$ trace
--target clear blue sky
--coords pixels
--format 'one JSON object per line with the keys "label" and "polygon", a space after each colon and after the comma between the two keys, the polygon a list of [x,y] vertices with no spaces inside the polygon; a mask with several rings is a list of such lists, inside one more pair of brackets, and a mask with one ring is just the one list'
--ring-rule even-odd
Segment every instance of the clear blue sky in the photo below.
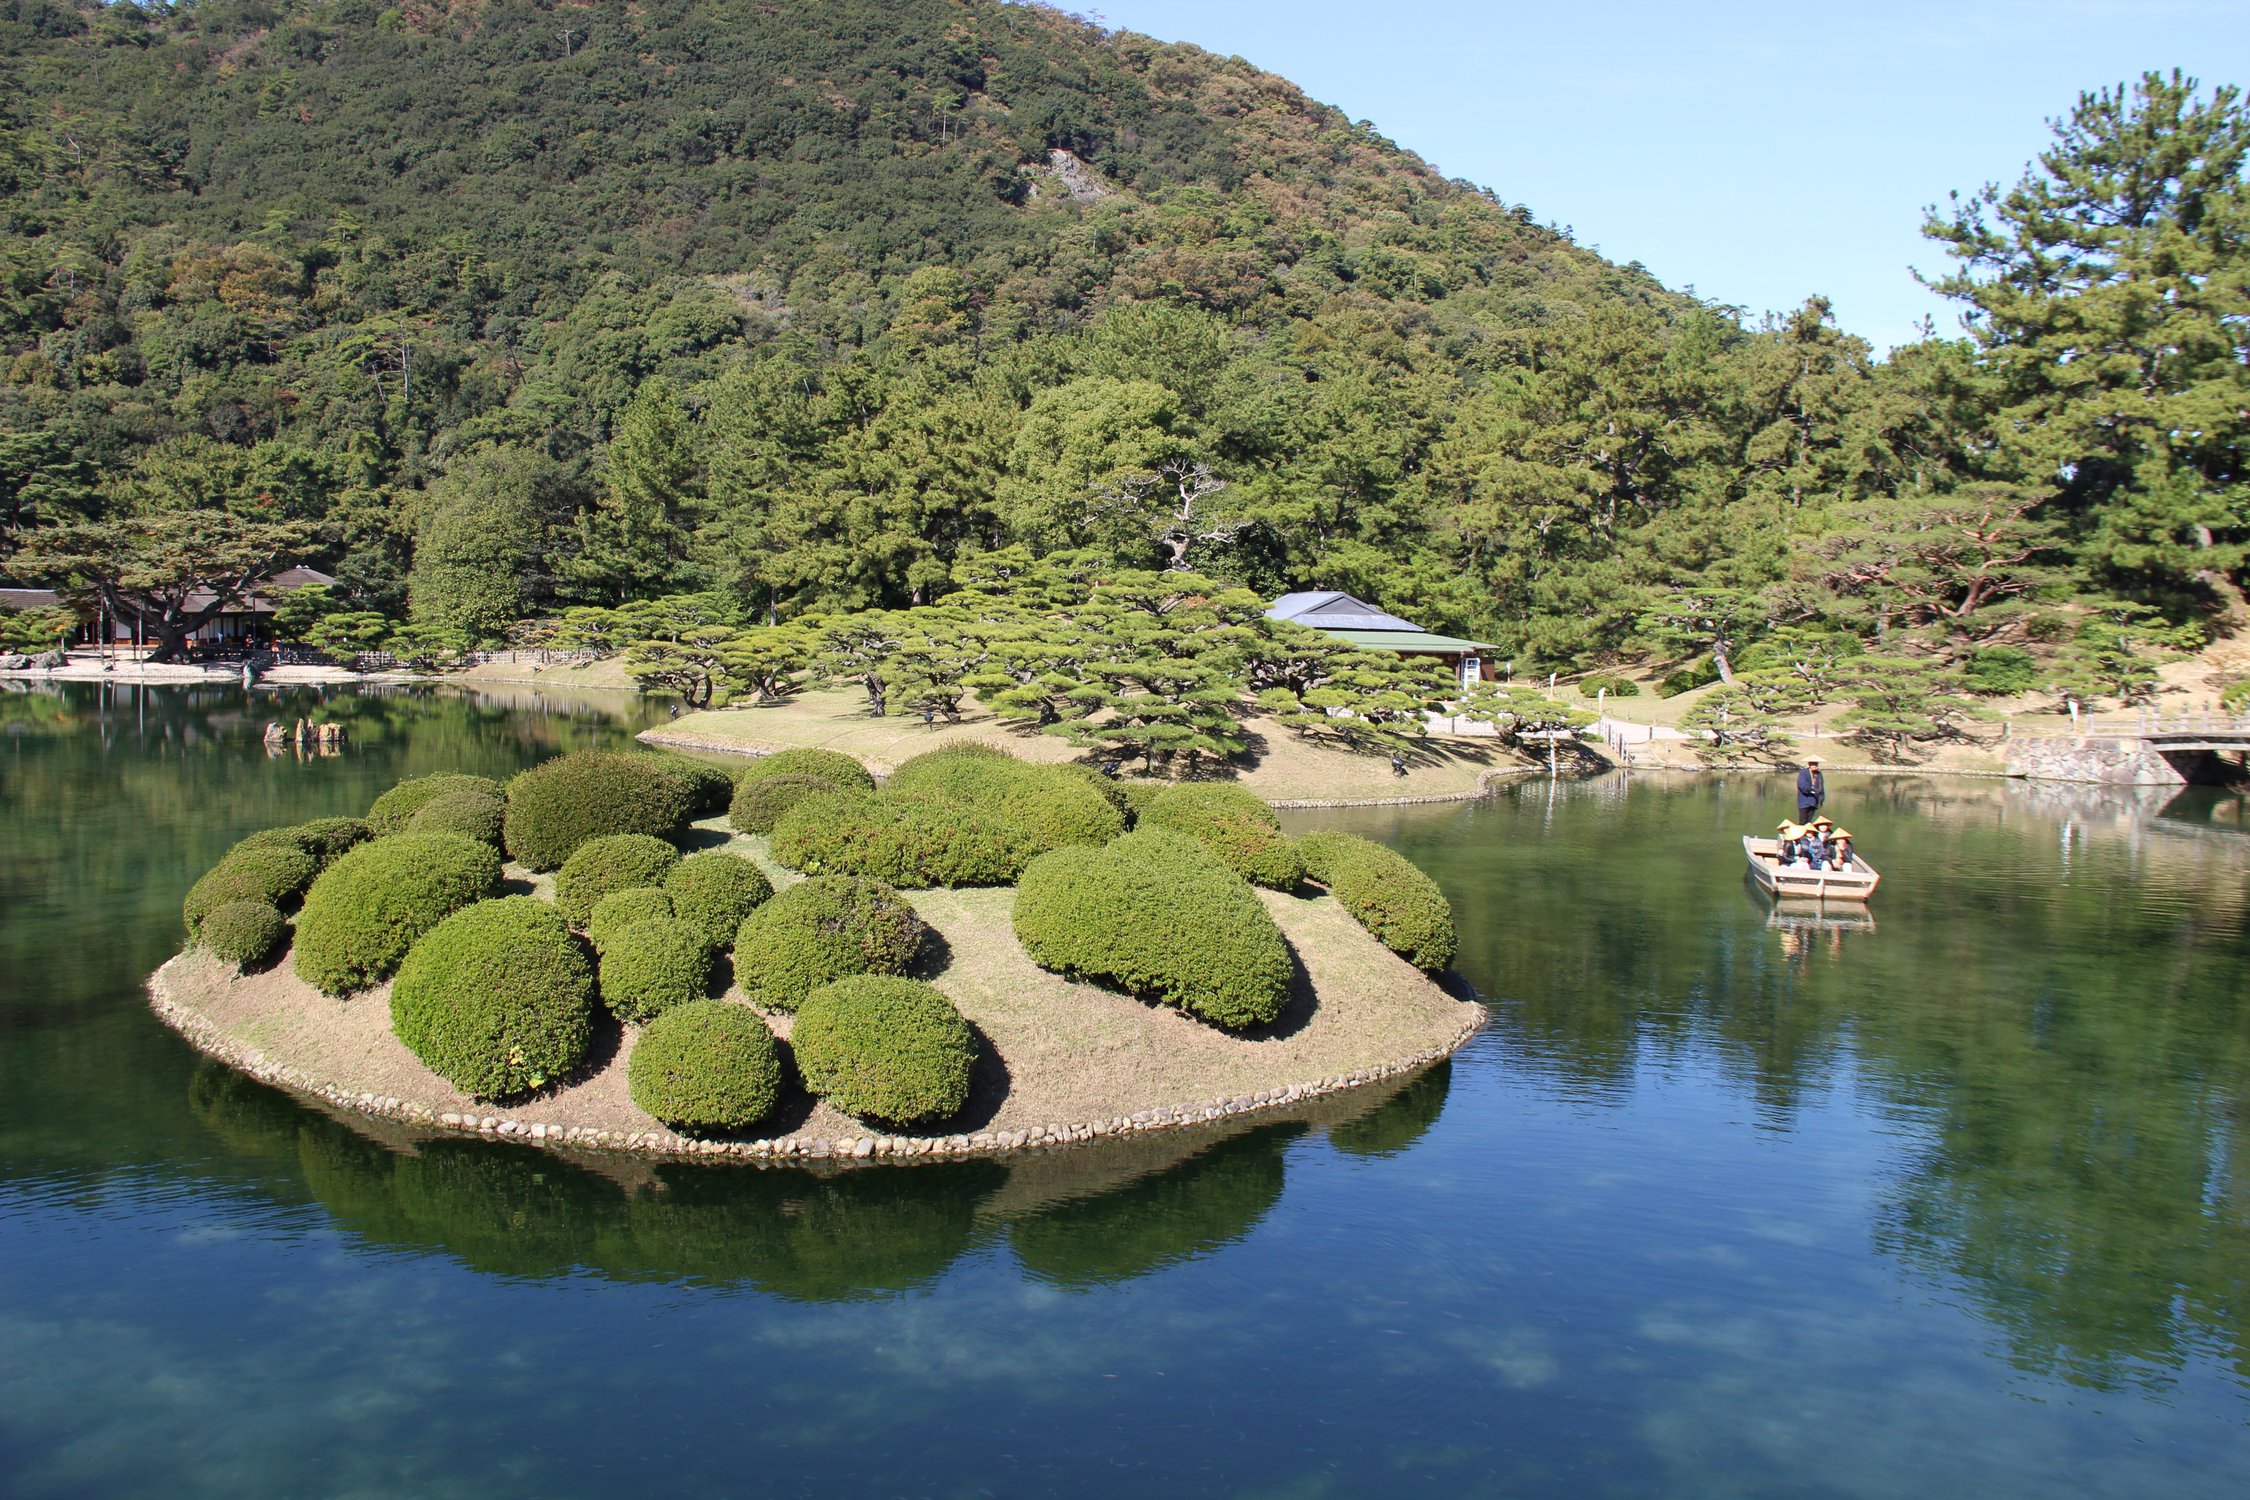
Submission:
{"label": "clear blue sky", "polygon": [[1640,260],[1666,283],[1758,313],[1829,295],[1842,325],[1884,348],[1909,340],[1924,314],[1953,332],[1955,311],[1917,286],[1907,267],[1938,270],[1944,257],[1918,234],[1924,206],[1992,180],[2012,183],[2049,138],[2044,120],[2066,113],[2081,90],[2176,66],[2211,84],[2250,84],[2250,0],[1872,0],[1686,4],[1646,0],[1202,0],[1094,0],[1103,23],[1238,56],[1286,77],[1454,175],[1486,186],[1618,261]]}

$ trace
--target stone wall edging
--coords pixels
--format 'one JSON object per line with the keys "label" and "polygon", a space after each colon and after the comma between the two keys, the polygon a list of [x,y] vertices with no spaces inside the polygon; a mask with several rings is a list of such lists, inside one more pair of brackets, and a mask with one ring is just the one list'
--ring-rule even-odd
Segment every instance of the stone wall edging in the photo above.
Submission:
{"label": "stone wall edging", "polygon": [[1481,1005],[1450,1042],[1400,1059],[1312,1081],[1075,1124],[1062,1123],[934,1137],[855,1136],[836,1138],[792,1136],[774,1140],[708,1141],[665,1130],[620,1131],[517,1121],[496,1113],[435,1111],[413,1101],[348,1089],[284,1063],[228,1035],[200,1013],[171,999],[161,967],[147,983],[154,1014],[199,1050],[261,1082],[306,1094],[366,1115],[430,1129],[557,1148],[620,1151],[653,1156],[727,1158],[762,1164],[805,1161],[954,1160],[1035,1149],[1048,1150],[1102,1138],[1189,1127],[1285,1107],[1409,1073],[1452,1055],[1482,1028],[1489,1016]]}

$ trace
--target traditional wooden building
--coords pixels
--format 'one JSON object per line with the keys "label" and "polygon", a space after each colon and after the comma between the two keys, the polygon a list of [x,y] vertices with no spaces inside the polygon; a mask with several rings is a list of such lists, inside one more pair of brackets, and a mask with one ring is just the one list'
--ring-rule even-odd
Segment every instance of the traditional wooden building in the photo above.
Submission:
{"label": "traditional wooden building", "polygon": [[[223,609],[199,626],[189,637],[190,646],[203,651],[261,647],[273,641],[272,618],[282,597],[307,585],[334,586],[333,577],[313,568],[299,566],[283,570],[262,581],[248,596]],[[72,602],[51,589],[0,589],[0,608],[16,610],[68,607],[77,609],[83,624],[73,644],[100,644],[105,621],[91,604]],[[112,643],[123,646],[137,645],[134,623],[130,618],[109,618],[106,623]],[[206,590],[188,593],[184,606],[191,612],[209,607],[215,596]]]}
{"label": "traditional wooden building", "polygon": [[1265,611],[1269,618],[1292,621],[1368,649],[1441,659],[1463,687],[1480,680],[1497,680],[1490,656],[1498,649],[1493,645],[1431,632],[1414,623],[1340,591],[1304,591],[1284,595]]}

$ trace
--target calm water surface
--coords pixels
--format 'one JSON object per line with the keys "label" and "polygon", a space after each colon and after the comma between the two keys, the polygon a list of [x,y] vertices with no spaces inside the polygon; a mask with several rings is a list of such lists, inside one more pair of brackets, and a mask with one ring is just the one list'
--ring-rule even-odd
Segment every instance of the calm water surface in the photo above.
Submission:
{"label": "calm water surface", "polygon": [[330,1115],[205,1063],[145,1013],[140,981],[176,944],[179,896],[232,839],[262,825],[359,809],[395,777],[449,768],[500,774],[567,747],[623,742],[632,720],[527,694],[513,704],[410,692],[332,699],[357,736],[336,758],[267,757],[257,726],[308,711],[313,695],[80,689],[0,695],[0,1492],[11,1496],[1014,1495],[2240,1495],[2250,1466],[2250,961],[2245,804],[2220,793],[2140,798],[1952,780],[1839,778],[1836,808],[1887,875],[1870,922],[1775,911],[1743,885],[1738,836],[1790,810],[1782,779],[1536,781],[1482,804],[1317,815],[1400,847],[1445,884],[1464,925],[1463,973],[1491,998],[1493,1024],[1449,1066],[1287,1121],[1001,1164],[811,1173],[560,1159],[521,1147],[422,1139]]}

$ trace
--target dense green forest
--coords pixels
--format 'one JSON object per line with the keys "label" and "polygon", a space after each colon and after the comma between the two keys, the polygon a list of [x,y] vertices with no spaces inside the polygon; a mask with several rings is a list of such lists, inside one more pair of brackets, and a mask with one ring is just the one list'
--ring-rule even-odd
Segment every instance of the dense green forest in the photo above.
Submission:
{"label": "dense green forest", "polygon": [[1256,591],[1338,587],[1549,668],[1680,661],[1685,681],[1870,652],[1960,683],[2132,693],[2148,661],[2232,625],[2250,557],[2241,447],[2250,424],[2250,118],[2234,89],[2157,75],[2081,97],[2019,183],[1949,198],[1929,216],[1968,328],[1878,356],[1819,300],[1760,318],[1678,294],[1419,159],[1251,64],[996,0],[659,0],[637,5],[240,0],[162,6],[0,0],[0,568],[24,583],[292,555],[337,573],[336,610],[486,640],[575,609],[698,594],[752,623],[932,602],[991,575],[993,555],[1070,556],[1082,569],[1186,569]]}

